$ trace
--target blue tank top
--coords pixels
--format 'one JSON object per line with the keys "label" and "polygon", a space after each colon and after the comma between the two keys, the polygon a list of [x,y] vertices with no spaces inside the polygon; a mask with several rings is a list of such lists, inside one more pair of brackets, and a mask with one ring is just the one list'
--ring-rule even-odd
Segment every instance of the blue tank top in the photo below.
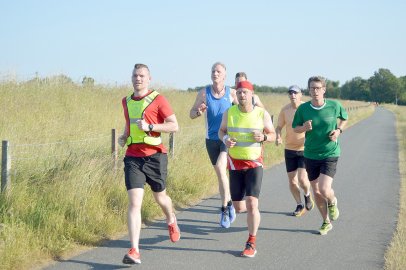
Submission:
{"label": "blue tank top", "polygon": [[217,140],[219,139],[218,134],[219,129],[221,124],[222,118],[223,113],[230,107],[231,107],[233,99],[232,100],[230,89],[228,86],[225,86],[225,94],[219,99],[214,97],[211,92],[211,85],[206,87],[206,103],[207,107],[206,116],[206,139]]}

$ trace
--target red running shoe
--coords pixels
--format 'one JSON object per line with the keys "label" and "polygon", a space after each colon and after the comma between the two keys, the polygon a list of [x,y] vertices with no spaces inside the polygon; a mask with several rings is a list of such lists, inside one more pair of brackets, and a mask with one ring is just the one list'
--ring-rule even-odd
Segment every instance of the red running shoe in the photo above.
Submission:
{"label": "red running shoe", "polygon": [[122,262],[125,264],[141,264],[140,254],[141,253],[137,252],[135,248],[130,248],[128,252],[124,257]]}
{"label": "red running shoe", "polygon": [[168,224],[169,235],[170,239],[172,242],[176,242],[180,240],[180,230],[177,224],[177,221],[175,216],[175,220],[172,224]]}
{"label": "red running shoe", "polygon": [[246,245],[244,250],[242,251],[241,256],[246,257],[253,258],[257,252],[255,246],[255,244],[250,242],[246,242]]}

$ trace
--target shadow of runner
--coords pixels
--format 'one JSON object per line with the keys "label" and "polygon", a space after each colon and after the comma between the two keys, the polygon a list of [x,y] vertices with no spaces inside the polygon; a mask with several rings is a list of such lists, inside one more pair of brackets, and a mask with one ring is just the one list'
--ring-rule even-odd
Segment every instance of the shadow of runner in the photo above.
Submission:
{"label": "shadow of runner", "polygon": [[315,234],[319,234],[319,232],[318,230],[314,230],[298,229],[289,229],[271,228],[265,228],[261,227],[260,226],[259,231],[279,231],[284,232],[301,233],[306,233]]}
{"label": "shadow of runner", "polygon": [[282,215],[289,216],[293,216],[293,211],[291,212],[282,212],[268,211],[264,211],[260,210],[260,213],[263,214],[273,214]]}
{"label": "shadow of runner", "polygon": [[188,252],[203,252],[220,253],[234,255],[238,253],[239,255],[241,252],[242,251],[230,250],[213,249],[195,248],[184,247],[170,246],[171,247],[165,246],[152,246],[144,245],[140,248],[143,250],[170,250]]}
{"label": "shadow of runner", "polygon": [[106,270],[119,269],[127,269],[133,266],[131,265],[125,265],[121,263],[117,264],[105,264],[101,263],[89,262],[78,260],[71,259],[69,260],[58,260],[59,263],[75,263],[85,265],[89,265],[87,266],[92,267],[88,269]]}
{"label": "shadow of runner", "polygon": [[[181,233],[188,233],[196,235],[206,235],[214,233],[221,233],[219,234],[238,232],[245,231],[248,229],[244,226],[245,227],[240,227],[232,226],[228,229],[220,227],[216,222],[215,224],[217,225],[213,226],[208,226],[182,223],[178,222],[178,225],[181,231]],[[158,223],[156,224],[151,225],[153,226],[148,227],[148,229],[157,230],[167,231],[167,227],[166,223]],[[195,222],[199,222],[201,221],[197,221]]]}

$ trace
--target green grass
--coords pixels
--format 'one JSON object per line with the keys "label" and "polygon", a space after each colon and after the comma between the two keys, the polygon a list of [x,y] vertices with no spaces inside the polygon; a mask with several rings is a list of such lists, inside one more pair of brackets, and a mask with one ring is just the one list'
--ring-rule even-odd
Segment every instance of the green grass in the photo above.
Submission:
{"label": "green grass", "polygon": [[[31,83],[0,83],[0,139],[9,141],[12,161],[11,180],[10,188],[0,196],[0,269],[28,269],[52,259],[63,257],[82,247],[98,245],[102,240],[114,238],[126,232],[127,195],[125,191],[122,160],[125,150],[120,148],[118,168],[114,171],[111,153],[110,136],[112,127],[122,132],[124,121],[120,99],[130,93],[132,89],[107,87],[84,88],[68,84],[52,83],[44,84],[33,82]],[[178,118],[180,129],[175,136],[175,156],[169,160],[168,191],[178,209],[195,204],[200,200],[217,193],[217,180],[208,159],[204,144],[204,118],[190,120],[188,112],[194,101],[196,93],[165,90],[163,94],[168,98]],[[276,122],[281,107],[289,101],[287,95],[260,94],[261,99]],[[162,215],[158,206],[153,200],[151,191],[147,188],[142,211],[143,221],[150,221]],[[269,167],[282,161],[284,149],[269,143],[266,147],[265,166]],[[350,112],[352,124],[370,115],[373,111],[373,107],[363,107]],[[344,106],[361,106],[365,103],[343,101]],[[169,137],[165,135],[164,139],[166,143]]]}
{"label": "green grass", "polygon": [[396,114],[397,134],[399,148],[399,165],[401,180],[399,208],[399,212],[397,222],[397,226],[391,242],[385,254],[385,269],[391,270],[398,269],[406,269],[406,198],[406,140],[405,136],[406,132],[406,106],[394,106],[384,105]]}

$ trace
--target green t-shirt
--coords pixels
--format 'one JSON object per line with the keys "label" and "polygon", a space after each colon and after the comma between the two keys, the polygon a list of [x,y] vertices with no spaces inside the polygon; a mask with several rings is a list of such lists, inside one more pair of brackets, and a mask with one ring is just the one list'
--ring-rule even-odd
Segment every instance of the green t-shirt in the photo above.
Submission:
{"label": "green t-shirt", "polygon": [[311,103],[311,101],[304,103],[297,108],[292,124],[292,128],[303,125],[307,120],[312,120],[312,130],[306,132],[305,137],[304,152],[304,156],[311,159],[320,160],[331,157],[340,157],[340,148],[338,139],[336,142],[330,140],[329,135],[333,130],[337,129],[337,119],[348,120],[348,114],[338,101],[329,100],[325,100],[324,106],[318,107],[314,107]]}

